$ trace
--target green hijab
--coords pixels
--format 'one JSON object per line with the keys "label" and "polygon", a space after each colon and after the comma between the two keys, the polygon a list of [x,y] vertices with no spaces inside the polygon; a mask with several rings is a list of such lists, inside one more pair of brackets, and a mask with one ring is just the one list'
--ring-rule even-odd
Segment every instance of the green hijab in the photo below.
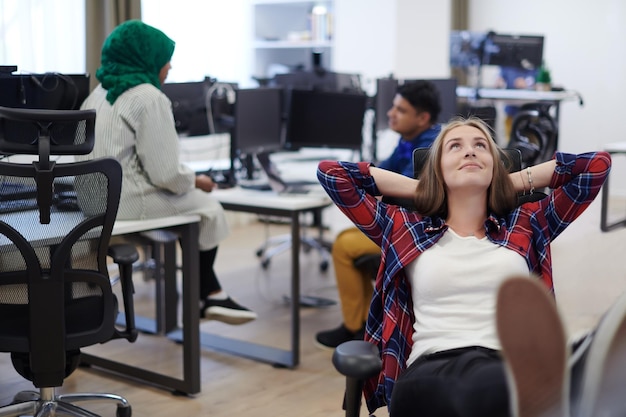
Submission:
{"label": "green hijab", "polygon": [[160,89],[159,73],[162,67],[171,60],[174,51],[175,43],[161,31],[138,20],[129,20],[116,27],[103,44],[101,55],[101,66],[96,72],[96,77],[107,91],[107,99],[112,105],[117,98],[127,90],[140,84],[149,83]]}

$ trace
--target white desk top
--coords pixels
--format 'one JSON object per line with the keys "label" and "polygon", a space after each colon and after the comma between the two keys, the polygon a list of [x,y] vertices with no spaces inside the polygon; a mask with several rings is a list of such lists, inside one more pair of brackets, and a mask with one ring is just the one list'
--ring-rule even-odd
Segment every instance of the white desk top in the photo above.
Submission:
{"label": "white desk top", "polygon": [[321,189],[316,189],[307,194],[280,194],[270,191],[260,191],[244,189],[237,187],[229,189],[216,190],[211,193],[222,203],[226,203],[251,207],[267,208],[274,209],[282,209],[292,211],[299,211],[321,207],[332,204],[327,194]]}
{"label": "white desk top", "polygon": [[163,228],[185,224],[199,222],[200,220],[200,216],[196,214],[189,214],[185,215],[180,215],[174,216],[140,220],[116,220],[113,228],[112,235],[120,235]]}
{"label": "white desk top", "polygon": [[[34,246],[46,246],[75,226],[82,220],[82,217],[77,216],[75,212],[51,212],[51,225],[42,225],[37,227],[25,228],[19,228],[27,240],[34,242]],[[112,235],[121,235],[163,228],[185,224],[199,222],[201,216],[193,214],[142,220],[117,220],[114,225]],[[20,220],[20,212],[16,213],[7,213],[2,215],[2,220],[11,225],[16,225]],[[8,238],[2,237],[0,240],[0,245],[5,245],[9,243]]]}
{"label": "white desk top", "polygon": [[[515,89],[478,88],[478,98],[483,99],[492,99],[518,101],[553,101],[576,100],[580,100],[580,96],[577,92],[569,90],[561,91],[543,91]],[[476,88],[465,86],[459,86],[456,91],[458,97],[473,98],[476,96]]]}
{"label": "white desk top", "polygon": [[604,145],[603,147],[605,151],[609,152],[620,153],[626,153],[626,142],[612,142],[614,143],[609,143]]}

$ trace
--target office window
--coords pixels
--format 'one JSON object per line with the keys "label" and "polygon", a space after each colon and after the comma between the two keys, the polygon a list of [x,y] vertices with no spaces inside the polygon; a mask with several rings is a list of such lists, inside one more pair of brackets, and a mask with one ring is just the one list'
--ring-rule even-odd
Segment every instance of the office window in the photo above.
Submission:
{"label": "office window", "polygon": [[42,73],[46,72],[73,73],[85,73],[85,9],[84,0],[0,0],[0,65],[17,65],[20,73]]}

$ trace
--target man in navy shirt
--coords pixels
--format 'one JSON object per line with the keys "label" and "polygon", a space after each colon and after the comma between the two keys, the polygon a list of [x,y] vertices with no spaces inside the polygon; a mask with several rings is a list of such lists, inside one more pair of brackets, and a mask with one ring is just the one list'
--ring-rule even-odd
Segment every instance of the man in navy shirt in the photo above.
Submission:
{"label": "man in navy shirt", "polygon": [[[354,339],[362,339],[373,289],[371,276],[354,266],[354,260],[364,255],[380,253],[380,248],[354,226],[339,233],[332,247],[332,256],[343,319],[342,324],[337,328],[320,332],[316,336],[316,343],[319,347],[333,349],[343,342]],[[441,130],[441,126],[436,123],[441,109],[439,92],[433,83],[422,80],[403,84],[397,90],[392,106],[387,113],[390,129],[400,134],[398,142],[391,155],[376,166],[412,177],[413,175],[412,153],[414,149],[430,146]]]}

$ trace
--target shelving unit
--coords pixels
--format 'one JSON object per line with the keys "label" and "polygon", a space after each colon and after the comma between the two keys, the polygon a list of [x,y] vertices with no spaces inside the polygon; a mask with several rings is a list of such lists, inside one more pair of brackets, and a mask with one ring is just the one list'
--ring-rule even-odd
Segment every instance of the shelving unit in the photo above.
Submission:
{"label": "shelving unit", "polygon": [[321,53],[321,65],[326,68],[332,68],[331,57],[333,42],[333,0],[314,1],[252,0],[253,9],[254,37],[253,47],[254,51],[253,75],[261,78],[273,76],[274,72],[282,66],[292,69],[298,67],[311,70],[313,52]]}

